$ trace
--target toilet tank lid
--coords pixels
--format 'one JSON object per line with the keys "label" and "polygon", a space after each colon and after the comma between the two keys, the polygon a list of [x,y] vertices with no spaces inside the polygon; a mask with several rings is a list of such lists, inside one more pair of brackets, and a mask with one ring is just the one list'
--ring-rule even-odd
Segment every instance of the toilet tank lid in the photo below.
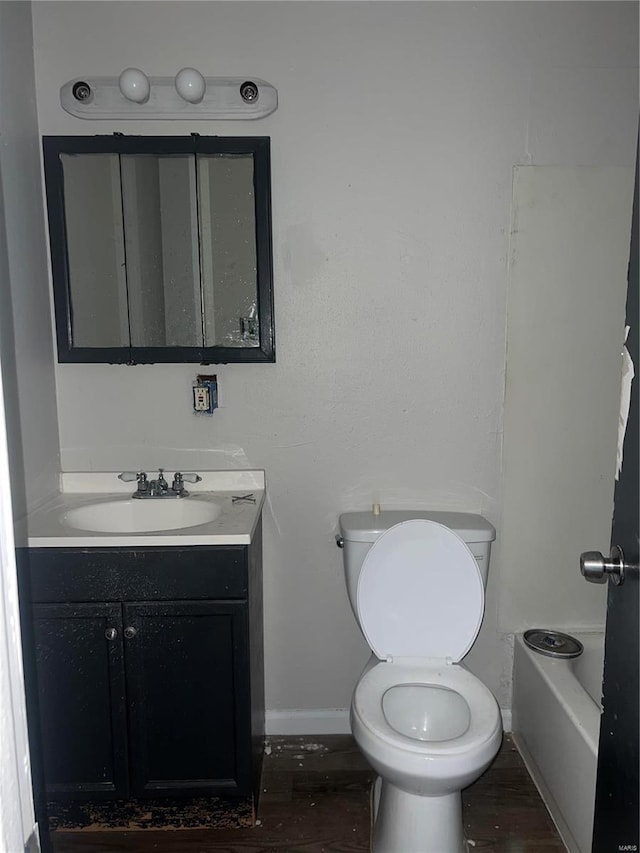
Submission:
{"label": "toilet tank lid", "polygon": [[384,532],[395,525],[413,519],[424,519],[437,522],[451,529],[466,543],[491,542],[496,538],[495,527],[482,516],[477,514],[449,511],[421,510],[383,510],[377,516],[370,512],[346,512],[339,516],[340,531],[344,540],[358,542],[374,542]]}

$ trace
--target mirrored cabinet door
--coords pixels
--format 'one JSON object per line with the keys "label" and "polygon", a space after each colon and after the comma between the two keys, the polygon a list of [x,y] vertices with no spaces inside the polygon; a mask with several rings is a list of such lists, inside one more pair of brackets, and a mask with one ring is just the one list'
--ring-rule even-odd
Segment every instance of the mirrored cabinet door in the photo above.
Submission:
{"label": "mirrored cabinet door", "polygon": [[194,157],[187,155],[169,156],[121,155],[121,191],[131,343],[133,347],[198,347],[203,345],[201,306],[202,302],[199,253],[195,167]]}
{"label": "mirrored cabinet door", "polygon": [[130,338],[125,267],[125,246],[120,189],[121,185],[119,156],[111,154],[63,155],[61,159],[64,176],[65,204],[64,209],[68,274],[69,297],[73,314],[73,343],[79,347],[128,347]]}
{"label": "mirrored cabinet door", "polygon": [[269,140],[264,138],[174,137],[113,137],[45,137],[44,148],[59,361],[109,362],[198,361],[206,363],[275,360],[273,317]]}
{"label": "mirrored cabinet door", "polygon": [[197,155],[201,263],[205,346],[259,347],[258,308],[258,290],[255,217],[254,166],[253,157],[246,155]]}

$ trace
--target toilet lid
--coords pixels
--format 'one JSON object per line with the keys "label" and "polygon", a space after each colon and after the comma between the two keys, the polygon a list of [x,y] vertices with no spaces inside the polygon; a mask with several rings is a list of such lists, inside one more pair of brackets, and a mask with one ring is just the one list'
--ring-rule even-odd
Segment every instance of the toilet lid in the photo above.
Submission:
{"label": "toilet lid", "polygon": [[449,658],[455,662],[460,661],[471,647],[479,631],[484,611],[484,586],[477,562],[466,544],[450,529],[432,521],[413,519],[393,526],[379,537],[365,557],[358,581],[357,606],[361,627],[372,650],[381,661],[391,657]]}

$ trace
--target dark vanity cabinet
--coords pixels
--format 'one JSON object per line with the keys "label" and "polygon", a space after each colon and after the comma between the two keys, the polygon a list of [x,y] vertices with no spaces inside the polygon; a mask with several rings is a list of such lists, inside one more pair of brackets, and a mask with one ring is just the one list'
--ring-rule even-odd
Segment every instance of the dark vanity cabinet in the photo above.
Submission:
{"label": "dark vanity cabinet", "polygon": [[251,545],[179,547],[84,549],[50,548],[28,549],[18,551],[24,618],[25,663],[30,729],[37,729],[39,743],[35,745],[46,800],[201,796],[210,794],[246,796],[257,791],[263,749],[264,705],[261,542],[259,532]]}
{"label": "dark vanity cabinet", "polygon": [[121,642],[107,640],[107,636],[120,621],[120,605],[106,603],[81,604],[34,604],[33,609],[33,629],[37,678],[33,687],[38,697],[41,751],[45,772],[47,798],[89,795],[98,798],[102,796],[125,797],[128,791],[127,766],[127,725],[125,705],[124,652]]}

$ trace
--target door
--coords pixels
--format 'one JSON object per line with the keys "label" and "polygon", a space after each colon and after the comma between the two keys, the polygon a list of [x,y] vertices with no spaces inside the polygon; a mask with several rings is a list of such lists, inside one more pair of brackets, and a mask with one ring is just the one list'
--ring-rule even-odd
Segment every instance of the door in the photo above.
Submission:
{"label": "door", "polygon": [[623,452],[623,466],[615,491],[611,546],[621,546],[626,564],[635,564],[636,568],[626,571],[622,585],[608,584],[603,701],[599,748],[593,842],[593,853],[615,853],[640,850],[639,823],[638,771],[640,759],[638,746],[639,728],[639,579],[637,567],[639,560],[639,379],[640,365],[638,341],[638,325],[640,310],[638,294],[639,258],[638,231],[640,224],[638,213],[638,169],[636,174],[626,315],[629,331],[627,345],[636,373],[632,386],[631,404]]}
{"label": "door", "polygon": [[33,606],[34,634],[38,699],[46,799],[90,799],[124,797],[128,792],[126,745],[126,717],[124,693],[124,673],[121,630],[121,609],[119,604],[98,603],[94,604],[42,604]]}
{"label": "door", "polygon": [[123,605],[127,688],[129,710],[132,792],[134,796],[178,796],[222,792],[243,794],[249,792],[250,741],[248,655],[246,640],[246,604],[242,602],[208,601],[132,603]]}

